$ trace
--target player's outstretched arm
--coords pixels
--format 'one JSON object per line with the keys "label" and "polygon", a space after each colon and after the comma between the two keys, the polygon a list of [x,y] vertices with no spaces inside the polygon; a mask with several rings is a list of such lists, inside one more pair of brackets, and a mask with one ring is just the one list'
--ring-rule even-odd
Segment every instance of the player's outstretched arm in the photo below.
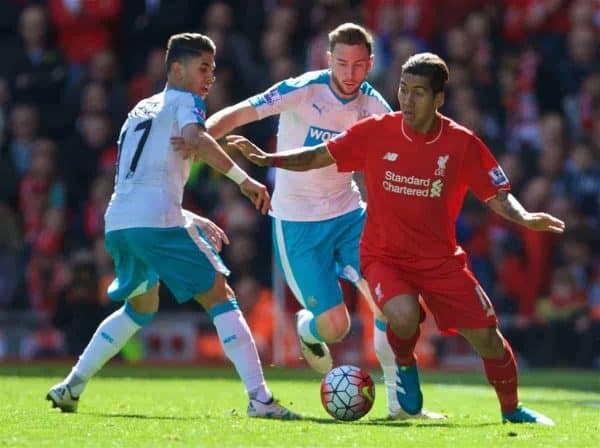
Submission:
{"label": "player's outstretched arm", "polygon": [[557,233],[563,233],[565,229],[565,223],[561,220],[547,213],[532,213],[527,211],[511,193],[504,191],[500,191],[495,197],[487,201],[487,205],[494,211],[509,220],[535,231],[547,231]]}
{"label": "player's outstretched arm", "polygon": [[239,185],[241,191],[263,214],[267,213],[270,208],[270,196],[265,186],[248,176],[246,172],[239,167],[223,150],[219,144],[199,125],[195,124],[190,124],[183,128],[181,137],[171,137],[170,142],[174,150],[182,154],[183,157],[192,157],[196,159],[200,158],[204,160],[208,165],[224,174]]}
{"label": "player's outstretched arm", "polygon": [[294,171],[305,171],[332,165],[335,161],[329,152],[325,143],[315,146],[298,148],[273,154],[266,153],[259,148],[243,136],[233,135],[225,137],[229,145],[237,149],[250,161],[259,166],[272,166]]}
{"label": "player's outstretched arm", "polygon": [[206,122],[206,127],[209,134],[216,139],[219,139],[232,130],[254,121],[259,120],[259,115],[255,108],[251,106],[250,101],[246,100],[237,104],[225,108],[215,113],[208,118]]}

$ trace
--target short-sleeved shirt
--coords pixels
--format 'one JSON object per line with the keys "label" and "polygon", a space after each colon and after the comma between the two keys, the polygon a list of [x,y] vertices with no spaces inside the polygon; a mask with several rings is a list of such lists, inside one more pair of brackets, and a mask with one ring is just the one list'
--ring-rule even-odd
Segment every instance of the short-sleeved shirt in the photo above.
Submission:
{"label": "short-sleeved shirt", "polygon": [[373,259],[384,260],[418,269],[434,269],[440,262],[440,257],[449,257],[462,252],[456,241],[455,224],[466,193],[469,188],[482,202],[492,198],[501,190],[510,190],[509,181],[488,148],[474,133],[441,114],[439,127],[427,134],[416,133],[405,123],[401,112],[364,119],[327,143],[328,149],[341,172],[364,170],[368,201],[367,220],[361,242],[361,266]]}
{"label": "short-sleeved shirt", "polygon": [[[296,78],[288,79],[276,84],[266,91],[250,99],[250,103],[255,109],[261,119],[276,114],[280,114],[277,137],[277,152],[303,146],[311,146],[323,143],[346,129],[364,117],[390,112],[391,108],[379,93],[368,82],[363,82],[355,97],[348,99],[340,98],[331,88],[331,70],[320,70],[306,73]],[[360,193],[352,177],[352,173],[341,173],[333,166],[304,172],[298,172],[276,169],[275,187],[272,200],[272,215],[279,219],[293,221],[320,221],[340,216],[363,206]]]}
{"label": "short-sleeved shirt", "polygon": [[169,88],[153,96],[140,101],[130,112],[120,131],[118,156],[114,192],[105,214],[105,223],[106,231],[138,227],[152,227],[161,228],[185,225],[181,204],[184,187],[190,173],[190,163],[173,150],[170,143],[170,137],[180,135],[183,128],[191,123],[205,126],[205,105],[203,100],[193,93],[172,88]]}

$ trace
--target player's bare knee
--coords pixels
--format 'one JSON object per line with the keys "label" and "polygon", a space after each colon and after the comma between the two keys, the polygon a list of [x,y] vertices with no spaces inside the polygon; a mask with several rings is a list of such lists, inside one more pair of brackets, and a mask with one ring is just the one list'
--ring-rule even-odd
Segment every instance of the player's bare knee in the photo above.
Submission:
{"label": "player's bare knee", "polygon": [[140,313],[154,313],[158,310],[159,302],[158,288],[159,288],[158,284],[149,290],[141,294],[131,298],[127,300],[127,301],[135,312]]}
{"label": "player's bare knee", "polygon": [[228,284],[222,274],[218,273],[216,276],[212,289],[196,295],[194,298],[206,311],[217,305],[235,297],[234,291]]}
{"label": "player's bare knee", "polygon": [[317,317],[317,327],[320,335],[326,343],[333,343],[341,341],[348,334],[350,327],[350,319],[346,309],[332,310],[322,315]]}
{"label": "player's bare knee", "polygon": [[499,358],[503,356],[505,351],[504,342],[502,338],[495,327],[487,327],[489,328],[473,329],[461,329],[460,332],[469,342],[477,352],[481,356],[485,358]]}
{"label": "player's bare knee", "polygon": [[331,327],[326,330],[322,336],[327,343],[334,343],[343,340],[348,333],[350,328],[349,322],[341,322],[337,325]]}
{"label": "player's bare knee", "polygon": [[384,305],[383,312],[388,321],[388,323],[396,334],[400,337],[406,338],[411,336],[416,330],[419,323],[420,315],[420,309],[418,301],[416,299],[400,297],[391,300]]}
{"label": "player's bare knee", "polygon": [[496,328],[492,329],[494,330],[489,331],[486,340],[487,357],[492,358],[500,358],[504,356],[505,350],[504,340],[498,332]]}

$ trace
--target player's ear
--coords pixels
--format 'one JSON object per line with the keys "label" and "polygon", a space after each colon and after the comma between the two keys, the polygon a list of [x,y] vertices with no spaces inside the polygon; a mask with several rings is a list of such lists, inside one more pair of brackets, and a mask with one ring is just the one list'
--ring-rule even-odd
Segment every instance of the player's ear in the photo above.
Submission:
{"label": "player's ear", "polygon": [[172,76],[173,76],[175,80],[179,80],[183,79],[184,72],[184,68],[182,63],[178,61],[174,61],[171,65],[170,72]]}
{"label": "player's ear", "polygon": [[327,53],[327,60],[329,68],[332,68],[333,56],[331,52],[329,50]]}
{"label": "player's ear", "polygon": [[434,102],[436,110],[437,109],[438,109],[443,106],[443,105],[445,101],[445,93],[442,91],[435,93]]}
{"label": "player's ear", "polygon": [[371,54],[368,60],[367,69],[367,73],[370,72],[373,66],[374,62],[374,56],[375,55]]}

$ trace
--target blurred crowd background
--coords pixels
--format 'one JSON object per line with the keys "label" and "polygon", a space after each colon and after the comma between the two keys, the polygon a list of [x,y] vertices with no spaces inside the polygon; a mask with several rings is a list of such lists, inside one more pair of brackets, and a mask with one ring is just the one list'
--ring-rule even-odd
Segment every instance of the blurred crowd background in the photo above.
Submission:
{"label": "blurred crowd background", "polygon": [[[139,100],[165,88],[164,48],[168,36],[177,32],[196,31],[209,35],[217,45],[217,78],[206,101],[209,114],[263,90],[279,80],[326,66],[327,32],[342,22],[353,21],[369,27],[375,37],[375,65],[369,80],[396,110],[400,66],[413,53],[432,50],[445,58],[451,71],[444,113],[477,132],[492,149],[513,184],[513,192],[530,211],[547,211],[566,221],[568,230],[563,236],[530,232],[503,220],[469,197],[456,226],[460,241],[469,254],[472,267],[496,307],[503,328],[518,353],[522,365],[600,367],[600,266],[599,262],[600,153],[600,0],[214,0],[0,0],[0,247],[0,359],[77,356],[101,320],[117,306],[109,303],[104,290],[113,277],[113,265],[103,246],[103,213],[112,193],[117,133],[129,109]],[[184,207],[215,220],[232,239],[222,256],[233,271],[231,281],[256,337],[264,361],[292,362],[298,357],[292,314],[298,308],[288,291],[275,307],[269,220],[257,214],[232,183],[203,165],[196,165],[186,189]],[[144,339],[137,357],[165,351],[187,353],[188,359],[222,359],[214,331],[202,319],[190,322],[188,334],[170,333],[168,322]],[[343,285],[353,317],[353,331],[342,347],[350,361],[374,362],[369,333],[373,323],[368,311],[349,285]],[[432,330],[422,350],[431,366],[468,354],[459,340],[437,338]],[[244,134],[266,148],[274,148],[276,117],[244,127]],[[162,288],[162,310],[177,310],[166,288]],[[247,169],[272,186],[272,172],[256,171],[239,160]],[[200,316],[194,303],[186,305],[183,314]],[[280,353],[273,354],[274,338]]]}

